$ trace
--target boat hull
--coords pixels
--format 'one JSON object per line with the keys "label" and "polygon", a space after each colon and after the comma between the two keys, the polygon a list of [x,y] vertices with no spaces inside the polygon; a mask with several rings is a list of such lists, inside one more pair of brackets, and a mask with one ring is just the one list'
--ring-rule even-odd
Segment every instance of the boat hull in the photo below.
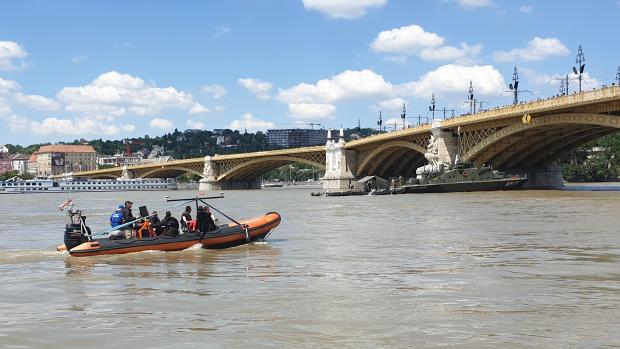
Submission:
{"label": "boat hull", "polygon": [[469,181],[448,183],[432,184],[408,185],[402,187],[404,193],[436,193],[459,192],[493,191],[506,190],[511,190],[521,188],[527,180],[527,178],[507,178],[505,179],[500,179],[481,181]]}
{"label": "boat hull", "polygon": [[[260,217],[241,221],[242,226],[236,225],[223,225],[214,231],[205,233],[197,232],[187,233],[172,237],[160,236],[156,237],[134,238],[119,240],[101,239],[85,242],[69,250],[70,255],[80,257],[115,254],[122,254],[146,251],[177,251],[186,249],[200,242],[204,248],[213,249],[219,249],[237,246],[264,239],[273,229],[279,225],[281,218],[278,213],[272,212]],[[62,250],[63,244],[57,249]],[[248,234],[246,239],[246,226]]]}

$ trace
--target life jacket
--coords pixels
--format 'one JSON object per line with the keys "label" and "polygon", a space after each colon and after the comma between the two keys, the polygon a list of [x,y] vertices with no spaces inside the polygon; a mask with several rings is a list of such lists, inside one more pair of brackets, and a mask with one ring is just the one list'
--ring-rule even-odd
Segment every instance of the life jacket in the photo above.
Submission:
{"label": "life jacket", "polygon": [[121,211],[120,210],[116,210],[111,216],[110,218],[110,222],[112,227],[115,227],[122,224],[123,216]]}

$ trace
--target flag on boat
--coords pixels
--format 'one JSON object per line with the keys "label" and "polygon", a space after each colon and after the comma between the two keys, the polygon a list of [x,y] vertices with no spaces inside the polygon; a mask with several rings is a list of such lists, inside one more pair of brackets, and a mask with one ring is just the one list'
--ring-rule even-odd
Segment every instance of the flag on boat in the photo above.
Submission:
{"label": "flag on boat", "polygon": [[58,206],[58,208],[62,211],[68,206],[73,204],[71,197],[70,199],[69,199]]}

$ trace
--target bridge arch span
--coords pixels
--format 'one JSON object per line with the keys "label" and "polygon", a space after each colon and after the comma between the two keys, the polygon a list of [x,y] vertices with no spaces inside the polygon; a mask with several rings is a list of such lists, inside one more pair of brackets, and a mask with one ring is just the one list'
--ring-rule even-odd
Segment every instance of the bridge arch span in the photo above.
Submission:
{"label": "bridge arch span", "polygon": [[573,149],[585,143],[609,134],[620,132],[620,117],[615,115],[582,113],[563,113],[561,114],[549,115],[534,117],[530,123],[526,124],[519,122],[503,128],[486,137],[462,155],[461,159],[472,161],[477,164],[490,163],[495,167],[504,169],[539,166],[548,164],[562,153]]}
{"label": "bridge arch span", "polygon": [[283,156],[273,156],[257,158],[232,164],[222,173],[220,173],[216,180],[221,181],[248,180],[258,179],[262,174],[279,167],[292,163],[302,163],[321,169],[325,170],[325,164],[309,159],[299,157],[282,155]]}
{"label": "bridge arch span", "polygon": [[120,174],[118,175],[112,174],[108,174],[102,173],[104,174],[99,174],[91,176],[89,176],[89,178],[94,179],[114,179],[118,178]]}
{"label": "bridge arch span", "polygon": [[[157,168],[151,169],[145,172],[140,173],[135,177],[142,178],[148,178],[152,176],[160,177],[162,174],[166,174],[173,173],[169,177],[175,178],[181,175],[186,173],[190,173],[202,177],[203,173],[191,168],[179,166],[174,166],[166,167],[162,166]],[[160,176],[156,176],[159,174]]]}
{"label": "bridge arch span", "polygon": [[[416,143],[401,140],[397,141],[393,141],[382,144],[373,149],[365,156],[361,159],[355,175],[359,177],[366,175],[376,174],[383,176],[398,175],[400,171],[405,170],[402,166],[397,165],[407,163],[412,167],[424,159],[423,156],[426,151],[426,148]],[[380,166],[382,168],[381,173],[377,172]],[[393,171],[398,170],[397,173]]]}

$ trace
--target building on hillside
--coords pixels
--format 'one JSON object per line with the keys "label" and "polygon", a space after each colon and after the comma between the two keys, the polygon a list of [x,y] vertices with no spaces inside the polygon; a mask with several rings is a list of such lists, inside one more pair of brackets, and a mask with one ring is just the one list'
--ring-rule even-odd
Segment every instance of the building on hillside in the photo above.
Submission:
{"label": "building on hillside", "polygon": [[18,174],[22,175],[28,172],[28,161],[30,157],[29,155],[19,154],[15,154],[11,156],[11,158],[12,166],[13,170],[18,172]]}
{"label": "building on hillside", "polygon": [[303,129],[274,129],[272,130],[267,130],[267,141],[269,146],[289,148],[301,147],[319,145],[324,145],[327,140],[327,130]]}
{"label": "building on hillside", "polygon": [[143,159],[143,164],[163,163],[171,161],[174,161],[174,158],[170,156],[158,156],[154,157],[150,157],[146,159]]}
{"label": "building on hillside", "polygon": [[35,153],[37,158],[37,175],[42,176],[56,175],[65,173],[74,172],[95,170],[97,167],[97,154],[93,147],[89,145],[44,145]]}
{"label": "building on hillside", "polygon": [[8,149],[3,145],[0,145],[0,174],[3,174],[7,172],[13,171],[12,162],[9,153]]}
{"label": "building on hillside", "polygon": [[32,174],[30,175],[37,176],[38,174],[38,160],[36,154],[32,153],[30,156],[27,163],[27,173]]}
{"label": "building on hillside", "polygon": [[97,161],[98,166],[113,166],[118,167],[139,165],[143,163],[143,157],[139,155],[133,154],[131,156],[127,156],[120,154],[116,154],[111,156],[98,156]]}

